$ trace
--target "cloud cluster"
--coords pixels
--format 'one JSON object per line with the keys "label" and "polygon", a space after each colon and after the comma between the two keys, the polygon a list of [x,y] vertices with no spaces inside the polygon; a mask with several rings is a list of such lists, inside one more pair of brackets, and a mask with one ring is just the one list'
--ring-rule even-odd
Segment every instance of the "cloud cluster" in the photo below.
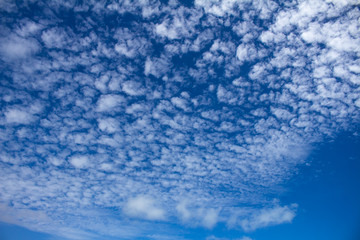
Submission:
{"label": "cloud cluster", "polygon": [[[304,0],[283,4],[273,1],[196,1],[192,4],[183,4],[177,1],[103,2],[91,1],[80,3],[57,0],[50,3],[1,1],[0,12],[4,19],[0,27],[1,110],[0,117],[0,202],[4,221],[59,235],[72,239],[94,239],[109,236],[132,238],[136,236],[178,236],[168,223],[214,228],[219,222],[245,231],[293,221],[296,205],[282,206],[265,197],[278,192],[277,187],[292,176],[318,142],[359,124],[360,114],[360,43],[359,8],[354,1]],[[255,206],[245,209],[242,204]],[[162,227],[154,229],[152,223]]]}

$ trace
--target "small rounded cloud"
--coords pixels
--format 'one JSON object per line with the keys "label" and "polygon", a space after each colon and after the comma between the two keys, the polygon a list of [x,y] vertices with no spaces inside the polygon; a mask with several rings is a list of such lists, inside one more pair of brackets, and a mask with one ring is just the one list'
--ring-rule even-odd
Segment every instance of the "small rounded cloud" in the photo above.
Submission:
{"label": "small rounded cloud", "polygon": [[69,161],[71,165],[75,167],[76,168],[87,168],[89,165],[89,161],[87,157],[85,156],[74,156],[72,157],[71,157]]}
{"label": "small rounded cloud", "polygon": [[36,40],[31,38],[27,38],[27,39],[19,37],[14,35],[10,35],[9,37],[0,39],[0,55],[2,59],[6,61],[26,58],[39,51],[39,46]]}
{"label": "small rounded cloud", "polygon": [[19,109],[13,108],[15,109],[10,109],[6,112],[5,113],[6,122],[8,123],[19,124],[27,124],[31,123],[34,119],[34,116],[26,111],[21,109]]}
{"label": "small rounded cloud", "polygon": [[102,95],[99,99],[97,103],[97,111],[101,112],[105,112],[110,111],[122,105],[125,101],[125,99],[121,96],[119,95],[109,94],[107,95]]}
{"label": "small rounded cloud", "polygon": [[147,196],[137,196],[137,197],[129,199],[124,208],[124,212],[129,216],[137,218],[140,218],[148,220],[165,220],[165,211],[157,205],[156,201],[151,197]]}

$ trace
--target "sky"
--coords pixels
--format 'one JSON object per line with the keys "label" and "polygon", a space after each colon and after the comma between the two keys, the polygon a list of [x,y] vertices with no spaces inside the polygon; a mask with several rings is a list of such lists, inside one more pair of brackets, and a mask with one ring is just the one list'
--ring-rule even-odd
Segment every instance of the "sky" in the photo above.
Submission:
{"label": "sky", "polygon": [[127,1],[72,1],[0,0],[0,240],[110,240],[129,239],[277,240],[299,239],[356,240],[360,238],[360,76],[360,5],[357,0],[297,0],[287,1],[263,0]]}

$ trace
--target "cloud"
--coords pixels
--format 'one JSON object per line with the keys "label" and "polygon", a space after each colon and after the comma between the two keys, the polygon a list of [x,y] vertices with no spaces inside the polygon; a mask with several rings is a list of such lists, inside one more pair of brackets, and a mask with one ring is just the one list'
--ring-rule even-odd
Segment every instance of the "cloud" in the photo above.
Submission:
{"label": "cloud", "polygon": [[35,117],[30,113],[23,109],[11,108],[12,109],[8,109],[5,113],[6,122],[12,124],[10,123],[17,124],[31,124],[35,119]]}
{"label": "cloud", "polygon": [[119,124],[117,120],[113,118],[107,118],[105,119],[99,119],[98,122],[98,126],[101,131],[105,131],[109,133],[113,133],[117,131],[119,128]]}
{"label": "cloud", "polygon": [[156,25],[155,29],[156,33],[160,35],[160,36],[164,36],[170,39],[174,39],[178,38],[178,34],[176,30],[176,29],[171,28],[169,29],[166,22],[163,22],[163,23]]}
{"label": "cloud", "polygon": [[245,236],[239,239],[240,240],[252,240],[252,238]]}
{"label": "cloud", "polygon": [[218,218],[219,210],[215,209],[208,209],[204,215],[202,222],[202,225],[206,227],[207,228],[212,228],[217,224],[218,220]]}
{"label": "cloud", "polygon": [[11,35],[9,36],[1,39],[0,48],[0,52],[1,56],[4,61],[18,60],[25,59],[38,52],[40,49],[39,45],[35,39],[29,38],[22,38],[15,35]]}
{"label": "cloud", "polygon": [[57,28],[52,28],[43,32],[41,38],[45,44],[46,47],[51,48],[61,48],[65,47],[68,43],[68,41],[70,38],[67,34],[66,32],[61,29]]}
{"label": "cloud", "polygon": [[177,97],[173,97],[172,99],[171,97],[171,102],[177,107],[184,110],[184,111],[188,110],[187,104],[188,105],[186,100],[182,98]]}
{"label": "cloud", "polygon": [[27,209],[19,209],[15,211],[9,211],[9,207],[5,205],[0,205],[1,212],[3,213],[1,217],[1,220],[5,222],[15,224],[19,224],[21,221],[22,216],[27,216],[28,219],[30,219],[35,222],[45,222],[50,220],[50,218],[44,212],[31,210]]}
{"label": "cloud", "polygon": [[210,208],[204,208],[192,205],[189,200],[182,200],[176,205],[176,209],[179,217],[183,223],[192,225],[193,226],[202,226],[206,228],[211,229],[219,222],[219,217],[220,209]]}
{"label": "cloud", "polygon": [[124,212],[128,215],[132,217],[141,218],[149,220],[164,220],[166,219],[165,215],[166,215],[164,210],[158,206],[154,199],[148,196],[137,196],[137,197],[129,199],[126,204],[124,208]]}
{"label": "cloud", "polygon": [[181,201],[176,207],[176,209],[180,217],[183,221],[186,221],[190,219],[191,217],[191,213],[188,209],[187,206],[187,202],[185,201]]}
{"label": "cloud", "polygon": [[258,54],[256,47],[255,48],[254,44],[244,44],[244,43],[240,45],[237,48],[236,52],[236,56],[241,62],[246,61],[252,61],[256,59]]}
{"label": "cloud", "polygon": [[74,156],[72,157],[71,157],[69,161],[71,164],[72,165],[76,168],[87,168],[89,165],[89,161],[87,157],[85,156]]}
{"label": "cloud", "polygon": [[212,1],[196,0],[195,3],[197,5],[203,7],[205,11],[218,16],[222,16],[228,13],[231,13],[233,9],[236,4],[236,1],[232,0],[228,1]]}
{"label": "cloud", "polygon": [[145,91],[145,90],[141,85],[139,82],[131,81],[126,81],[128,82],[124,82],[122,86],[122,90],[127,94],[133,96],[137,96],[144,95]]}
{"label": "cloud", "polygon": [[109,94],[107,95],[102,95],[99,99],[97,103],[97,111],[102,112],[107,112],[115,109],[121,106],[122,106],[125,101],[125,99],[120,95]]}
{"label": "cloud", "polygon": [[262,228],[270,226],[275,225],[286,223],[290,223],[293,219],[295,217],[295,213],[297,206],[296,204],[292,204],[294,205],[284,207],[276,206],[272,208],[268,209],[263,209],[256,213],[254,213],[247,219],[240,220],[239,225],[246,231],[253,231],[259,228]]}
{"label": "cloud", "polygon": [[[354,1],[299,1],[280,5],[275,1],[197,1],[189,5],[175,1],[103,2],[89,2],[77,3],[58,1],[47,4],[38,1],[33,4],[37,11],[36,18],[25,3],[1,3],[3,20],[0,46],[2,83],[0,87],[1,117],[0,183],[1,201],[10,211],[32,210],[42,212],[51,220],[44,222],[24,217],[17,224],[63,236],[63,231],[69,232],[69,239],[105,239],[112,236],[131,239],[152,236],[180,236],[173,226],[212,228],[224,222],[237,229],[242,227],[248,231],[273,225],[292,222],[297,207],[274,204],[270,196],[282,196],[281,187],[296,173],[319,143],[359,124],[360,115],[359,68],[359,11]],[[254,207],[241,208],[242,204]]]}
{"label": "cloud", "polygon": [[159,58],[154,58],[152,59],[148,57],[146,60],[144,70],[144,74],[147,76],[152,75],[157,78],[159,78],[168,72],[170,65],[168,59],[163,55]]}

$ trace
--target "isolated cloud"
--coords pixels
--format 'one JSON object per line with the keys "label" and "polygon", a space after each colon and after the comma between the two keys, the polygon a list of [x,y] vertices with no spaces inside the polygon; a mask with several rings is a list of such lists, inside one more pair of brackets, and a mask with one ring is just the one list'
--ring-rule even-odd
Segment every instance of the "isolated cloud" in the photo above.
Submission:
{"label": "isolated cloud", "polygon": [[258,212],[253,213],[250,217],[243,220],[240,220],[240,226],[246,231],[253,231],[259,228],[286,223],[290,223],[293,219],[295,216],[295,212],[297,207],[296,203],[295,205],[287,206],[283,207],[277,206],[273,208],[267,209],[263,209]]}

